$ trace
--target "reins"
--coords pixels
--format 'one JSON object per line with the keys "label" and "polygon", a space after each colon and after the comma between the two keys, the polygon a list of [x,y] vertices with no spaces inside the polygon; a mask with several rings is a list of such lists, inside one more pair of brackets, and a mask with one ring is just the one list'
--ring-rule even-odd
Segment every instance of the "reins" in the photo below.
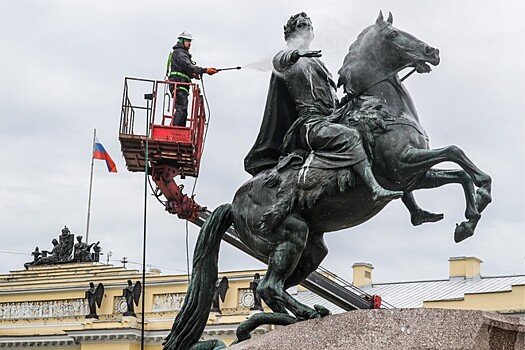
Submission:
{"label": "reins", "polygon": [[416,68],[414,68],[409,72],[402,78],[399,80],[402,82],[406,79],[416,71]]}
{"label": "reins", "polygon": [[[388,74],[383,78],[367,87],[358,94],[353,96],[355,97],[354,98],[361,96],[363,93],[382,82],[387,80],[404,69],[410,66],[410,62],[409,64],[406,64],[400,68]],[[416,71],[416,68],[414,68],[409,72],[402,78],[399,80],[402,82],[406,79]]]}

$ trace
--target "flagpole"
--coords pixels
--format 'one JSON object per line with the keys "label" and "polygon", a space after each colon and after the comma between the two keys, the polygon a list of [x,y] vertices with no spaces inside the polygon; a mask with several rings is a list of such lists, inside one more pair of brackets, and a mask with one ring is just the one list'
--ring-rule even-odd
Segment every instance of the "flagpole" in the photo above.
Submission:
{"label": "flagpole", "polygon": [[96,133],[96,129],[94,129],[92,148],[92,152],[91,153],[92,157],[91,162],[91,170],[90,177],[89,190],[88,201],[87,216],[86,233],[85,242],[89,244],[89,239],[88,241],[89,236],[90,216],[91,203],[92,193],[93,173],[94,165],[94,155],[95,147]]}

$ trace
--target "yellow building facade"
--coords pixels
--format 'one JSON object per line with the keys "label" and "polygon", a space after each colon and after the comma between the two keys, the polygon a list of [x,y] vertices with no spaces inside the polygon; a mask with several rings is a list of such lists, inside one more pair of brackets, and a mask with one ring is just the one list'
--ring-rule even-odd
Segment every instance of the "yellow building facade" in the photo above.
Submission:
{"label": "yellow building facade", "polygon": [[[171,328],[174,319],[183,302],[187,287],[187,275],[161,275],[157,269],[147,274],[144,296],[135,307],[136,317],[122,315],[128,308],[122,293],[128,281],[141,281],[143,275],[137,271],[98,263],[69,263],[56,265],[31,267],[27,270],[13,271],[8,274],[0,275],[0,347],[21,349],[50,348],[92,350],[96,349],[131,350],[141,349],[142,321],[142,303],[144,303],[144,343],[147,350],[162,349],[162,342]],[[220,313],[210,313],[208,324],[203,335],[203,339],[217,338],[228,344],[235,340],[235,330],[238,324],[255,312],[250,310],[254,299],[250,285],[256,272],[261,273],[265,271],[241,271],[220,274],[220,278],[226,276],[230,284],[224,301],[220,303],[221,309]],[[104,284],[104,295],[101,305],[97,310],[98,318],[85,318],[90,313],[86,295],[90,282]],[[260,327],[254,333],[268,332],[269,327]]]}
{"label": "yellow building facade", "polygon": [[476,257],[459,256],[449,258],[449,279],[436,280],[389,282],[385,283],[373,281],[373,266],[369,263],[357,263],[353,265],[353,285],[370,294],[380,295],[386,304],[396,308],[417,308],[421,307],[432,308],[479,310],[517,316],[525,316],[525,275],[499,276],[482,276],[481,271],[481,260]]}
{"label": "yellow building facade", "polygon": [[[160,350],[164,339],[170,331],[173,321],[183,302],[188,284],[188,275],[162,275],[159,270],[151,270],[147,273],[144,294],[134,308],[137,317],[122,315],[127,311],[127,304],[123,295],[129,279],[134,283],[143,279],[140,271],[93,262],[83,262],[31,267],[27,270],[20,270],[0,275],[0,348],[35,349],[41,348],[87,350],[136,350],[141,348],[142,338],[146,350]],[[353,267],[353,284],[369,294],[382,296],[384,308],[443,308],[481,310],[525,317],[525,275],[485,277],[481,275],[480,259],[473,257],[454,257],[449,259],[449,279],[439,280],[379,283],[373,281],[373,266],[368,263],[356,263]],[[229,345],[234,339],[237,326],[257,311],[253,311],[254,296],[250,284],[253,280],[255,273],[264,274],[263,270],[220,272],[219,279],[227,276],[229,285],[224,301],[220,301],[220,312],[211,312],[202,339],[219,339]],[[302,287],[287,291],[299,301],[307,305],[322,304],[335,314],[345,311]],[[86,294],[90,283],[104,285],[104,297],[97,311],[98,319],[85,317],[90,313]],[[271,330],[271,326],[262,326],[253,333],[260,334]],[[144,326],[142,322],[142,303],[144,303]]]}

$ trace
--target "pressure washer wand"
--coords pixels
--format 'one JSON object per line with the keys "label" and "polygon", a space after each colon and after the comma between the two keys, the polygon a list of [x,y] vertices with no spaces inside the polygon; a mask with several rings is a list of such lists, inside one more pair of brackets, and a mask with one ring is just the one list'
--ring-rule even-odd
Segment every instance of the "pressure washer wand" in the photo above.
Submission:
{"label": "pressure washer wand", "polygon": [[239,66],[235,66],[237,67],[221,68],[217,69],[217,72],[229,70],[239,70],[243,67]]}

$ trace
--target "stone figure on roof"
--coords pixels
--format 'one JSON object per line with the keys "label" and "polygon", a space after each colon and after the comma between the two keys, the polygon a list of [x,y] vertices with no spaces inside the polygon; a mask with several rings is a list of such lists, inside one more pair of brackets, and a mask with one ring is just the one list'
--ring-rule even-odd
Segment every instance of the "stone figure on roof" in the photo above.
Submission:
{"label": "stone figure on roof", "polygon": [[100,309],[104,293],[104,287],[102,283],[100,283],[95,287],[94,283],[90,281],[90,288],[85,292],[85,297],[88,301],[89,309],[89,314],[85,318],[94,318],[98,319],[99,318],[96,312],[97,305]]}
{"label": "stone figure on roof", "polygon": [[127,311],[123,313],[123,316],[132,316],[136,317],[134,310],[134,305],[138,305],[140,297],[142,290],[140,281],[138,281],[133,285],[131,280],[127,280],[127,286],[123,290],[123,295],[125,298],[127,306]]}

